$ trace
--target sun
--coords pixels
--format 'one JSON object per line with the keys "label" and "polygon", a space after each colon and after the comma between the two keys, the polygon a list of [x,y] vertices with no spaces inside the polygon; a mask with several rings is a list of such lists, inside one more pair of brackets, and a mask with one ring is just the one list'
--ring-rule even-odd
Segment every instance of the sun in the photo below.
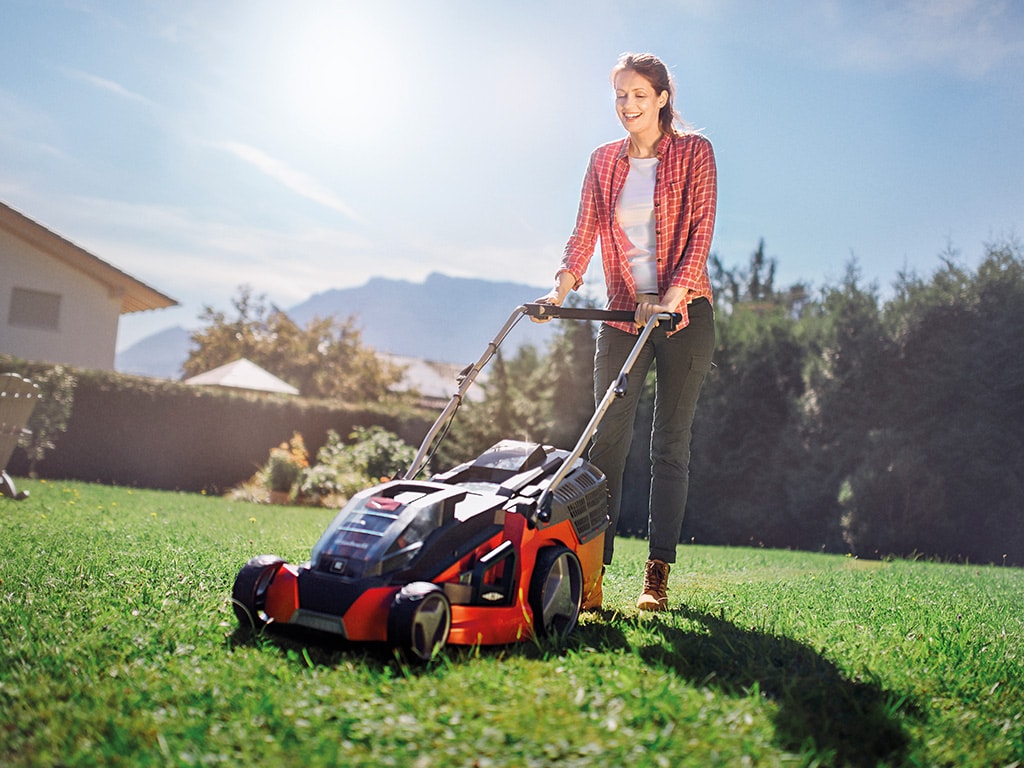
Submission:
{"label": "sun", "polygon": [[285,19],[277,19],[277,29],[268,30],[262,54],[264,80],[261,98],[267,109],[266,118],[302,138],[320,143],[334,143],[347,139],[370,140],[390,122],[398,122],[407,96],[409,47],[403,44],[401,27],[393,25],[378,10],[371,15],[359,9],[325,2],[301,5]]}

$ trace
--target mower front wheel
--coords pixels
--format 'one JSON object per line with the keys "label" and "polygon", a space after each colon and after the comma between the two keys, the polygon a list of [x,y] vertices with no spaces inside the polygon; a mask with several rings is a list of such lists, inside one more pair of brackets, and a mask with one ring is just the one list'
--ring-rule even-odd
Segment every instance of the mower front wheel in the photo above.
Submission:
{"label": "mower front wheel", "polygon": [[450,601],[440,586],[427,582],[414,582],[404,586],[395,597],[388,615],[388,638],[389,644],[420,662],[428,662],[446,644],[452,626],[452,614]]}
{"label": "mower front wheel", "polygon": [[241,569],[236,577],[232,593],[232,605],[240,626],[257,631],[268,623],[268,617],[265,611],[267,592],[280,567],[286,561],[274,555],[261,555],[251,559]]}

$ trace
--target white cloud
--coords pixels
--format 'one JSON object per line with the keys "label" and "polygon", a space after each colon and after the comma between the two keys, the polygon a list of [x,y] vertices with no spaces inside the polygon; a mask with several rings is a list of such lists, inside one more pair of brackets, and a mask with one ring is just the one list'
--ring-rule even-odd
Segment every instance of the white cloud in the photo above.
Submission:
{"label": "white cloud", "polygon": [[111,93],[123,99],[145,105],[150,107],[155,106],[151,100],[142,95],[130,90],[119,83],[81,70],[64,68],[63,71],[70,77],[87,83],[98,89]]}
{"label": "white cloud", "polygon": [[260,171],[300,196],[340,213],[353,221],[361,221],[360,217],[348,203],[334,194],[314,178],[300,171],[293,169],[283,162],[266,154],[260,150],[246,144],[237,142],[222,142],[217,146]]}

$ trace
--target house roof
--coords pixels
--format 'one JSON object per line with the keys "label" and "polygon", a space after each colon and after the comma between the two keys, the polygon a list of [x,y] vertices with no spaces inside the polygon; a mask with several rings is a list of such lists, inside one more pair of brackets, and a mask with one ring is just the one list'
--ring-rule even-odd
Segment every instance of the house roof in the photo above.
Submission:
{"label": "house roof", "polygon": [[[394,388],[397,391],[414,391],[424,398],[435,401],[447,401],[459,388],[458,378],[464,366],[384,353],[377,354],[402,368],[402,378]],[[473,387],[466,392],[466,401],[479,401],[483,399],[483,393],[479,388]],[[484,371],[477,379],[477,383],[482,383],[487,379]]]}
{"label": "house roof", "polygon": [[209,385],[299,395],[299,390],[244,357],[185,380],[184,383],[191,385]]}
{"label": "house roof", "polygon": [[121,314],[176,306],[178,302],[113,266],[5,204],[0,201],[0,228],[108,287],[112,294],[121,297]]}

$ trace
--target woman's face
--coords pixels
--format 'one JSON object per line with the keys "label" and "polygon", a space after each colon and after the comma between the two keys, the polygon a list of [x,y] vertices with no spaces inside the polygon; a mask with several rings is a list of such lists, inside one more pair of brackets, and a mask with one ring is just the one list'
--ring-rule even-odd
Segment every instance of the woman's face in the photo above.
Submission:
{"label": "woman's face", "polygon": [[616,112],[624,128],[632,135],[647,135],[656,136],[660,134],[659,117],[660,109],[667,103],[668,91],[658,94],[648,79],[633,70],[625,69],[616,74],[614,81]]}

